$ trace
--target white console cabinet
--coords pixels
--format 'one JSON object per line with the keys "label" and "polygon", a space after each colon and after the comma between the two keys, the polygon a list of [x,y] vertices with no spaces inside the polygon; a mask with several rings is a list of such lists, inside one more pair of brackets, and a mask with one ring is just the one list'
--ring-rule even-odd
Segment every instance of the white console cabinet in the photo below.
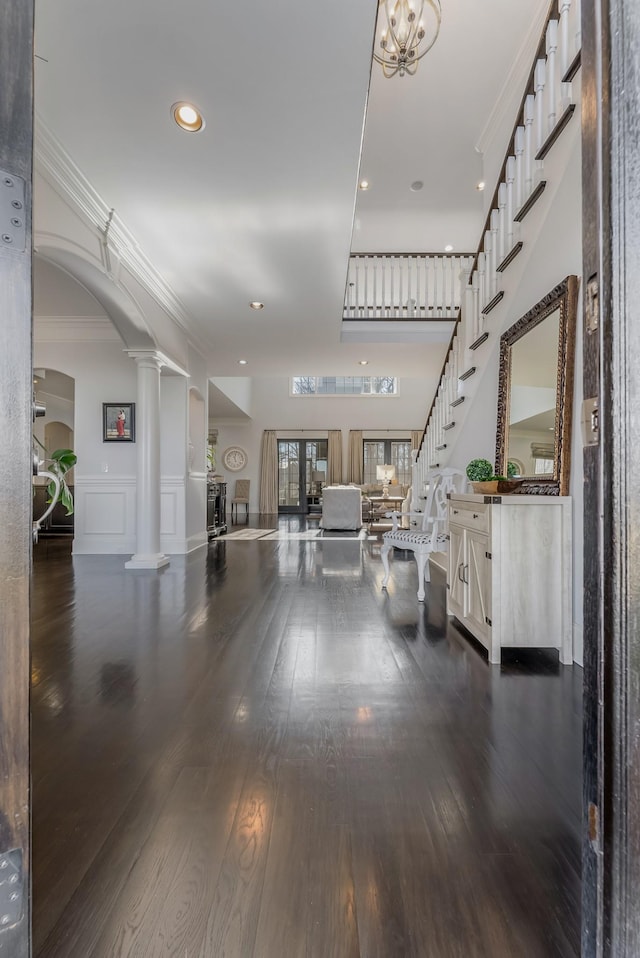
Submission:
{"label": "white console cabinet", "polygon": [[447,610],[487,648],[490,663],[500,663],[502,647],[558,647],[562,664],[572,664],[572,514],[570,497],[519,495],[498,496],[451,495],[448,504],[449,544],[449,562],[447,582]]}

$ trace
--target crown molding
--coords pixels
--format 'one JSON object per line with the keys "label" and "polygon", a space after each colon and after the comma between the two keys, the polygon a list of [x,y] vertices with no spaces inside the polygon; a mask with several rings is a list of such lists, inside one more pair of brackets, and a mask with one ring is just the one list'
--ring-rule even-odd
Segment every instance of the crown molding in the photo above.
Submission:
{"label": "crown molding", "polygon": [[57,192],[99,232],[106,255],[105,260],[109,262],[108,252],[113,252],[120,262],[146,290],[180,329],[197,350],[206,355],[203,345],[190,328],[192,324],[187,310],[172,289],[141,250],[140,246],[114,209],[108,205],[68,154],[59,140],[38,114],[36,114],[34,133],[34,162],[37,169]]}
{"label": "crown molding", "polygon": [[35,315],[34,320],[34,339],[35,343],[48,342],[78,342],[83,341],[122,342],[121,338],[110,319],[99,317],[89,317],[51,316]]}
{"label": "crown molding", "polygon": [[548,12],[548,1],[544,0],[539,9],[522,41],[491,112],[477,139],[476,149],[482,156],[486,153],[509,116],[509,135],[513,124],[513,110],[512,102],[515,95],[520,101],[531,67],[532,57],[535,53]]}

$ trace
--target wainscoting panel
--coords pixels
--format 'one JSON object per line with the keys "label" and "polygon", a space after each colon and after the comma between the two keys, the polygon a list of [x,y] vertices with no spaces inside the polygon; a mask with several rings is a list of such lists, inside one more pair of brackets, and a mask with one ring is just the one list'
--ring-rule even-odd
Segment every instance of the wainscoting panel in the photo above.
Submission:
{"label": "wainscoting panel", "polygon": [[[134,554],[136,550],[136,477],[108,475],[75,477],[75,528],[73,554]],[[167,554],[184,554],[206,543],[206,531],[204,518],[202,532],[187,538],[186,531],[186,496],[185,481],[184,477],[168,476],[161,479],[161,551]]]}
{"label": "wainscoting panel", "polygon": [[179,476],[163,476],[161,480],[161,551],[168,555],[185,554],[188,550],[186,539],[186,523],[185,512],[186,506],[184,478]]}
{"label": "wainscoting panel", "polygon": [[132,554],[135,550],[135,497],[136,481],[134,476],[79,476],[76,472],[74,493],[75,501],[75,524],[73,554]]}

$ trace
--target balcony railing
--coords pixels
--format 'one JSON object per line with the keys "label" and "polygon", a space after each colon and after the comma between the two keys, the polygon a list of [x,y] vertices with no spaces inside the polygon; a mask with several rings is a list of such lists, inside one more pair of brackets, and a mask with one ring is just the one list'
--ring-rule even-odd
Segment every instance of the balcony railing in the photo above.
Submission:
{"label": "balcony railing", "polygon": [[357,253],[350,256],[343,320],[419,321],[457,318],[461,300],[461,277],[471,269],[473,254],[448,255],[408,253]]}

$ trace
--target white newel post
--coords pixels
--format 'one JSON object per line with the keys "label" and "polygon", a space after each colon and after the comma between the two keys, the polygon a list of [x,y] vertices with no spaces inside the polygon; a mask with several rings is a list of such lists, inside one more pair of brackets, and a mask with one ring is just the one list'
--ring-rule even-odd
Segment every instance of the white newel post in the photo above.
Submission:
{"label": "white newel post", "polygon": [[164,361],[154,352],[128,352],[137,363],[137,388],[136,433],[137,455],[136,506],[136,552],[125,565],[127,569],[159,569],[169,563],[169,558],[160,551],[160,520],[161,516],[160,501],[161,480],[160,469],[160,370]]}

